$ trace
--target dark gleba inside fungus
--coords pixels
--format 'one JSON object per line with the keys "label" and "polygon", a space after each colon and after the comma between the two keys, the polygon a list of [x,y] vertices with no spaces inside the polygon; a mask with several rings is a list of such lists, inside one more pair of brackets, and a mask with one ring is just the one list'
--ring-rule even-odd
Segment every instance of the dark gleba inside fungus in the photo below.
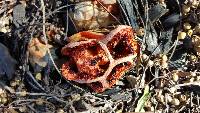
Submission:
{"label": "dark gleba inside fungus", "polygon": [[[71,42],[61,49],[62,55],[70,57],[69,61],[65,62],[62,67],[62,75],[68,80],[72,80],[76,82],[84,84],[88,84],[94,91],[98,92],[102,92],[106,89],[111,88],[116,82],[118,80],[123,76],[124,72],[131,68],[134,63],[134,58],[136,58],[139,52],[139,46],[137,42],[134,38],[134,33],[131,27],[123,25],[120,25],[115,29],[105,36],[100,36],[103,38],[99,38],[99,34],[94,33],[89,31],[84,31],[84,33],[80,33],[76,34],[76,38],[80,37],[79,40]],[[87,35],[90,34],[91,36]]]}

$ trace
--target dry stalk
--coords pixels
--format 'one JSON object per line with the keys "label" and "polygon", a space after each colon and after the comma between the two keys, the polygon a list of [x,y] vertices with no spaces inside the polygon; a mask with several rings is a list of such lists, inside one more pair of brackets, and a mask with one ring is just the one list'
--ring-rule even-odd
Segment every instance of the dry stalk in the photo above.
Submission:
{"label": "dry stalk", "polygon": [[[43,22],[42,20],[43,24],[43,33],[46,46],[49,57],[53,64],[57,72],[61,75],[61,73],[54,61],[49,48],[47,47],[48,45],[48,40],[46,35],[45,22],[46,18],[45,20],[45,9],[44,0],[39,0],[41,1],[41,5],[42,11],[43,17],[42,15],[43,19],[42,18]],[[68,81],[67,81],[69,84],[76,88],[82,90],[80,91],[85,91],[83,89],[77,86],[72,84]]]}

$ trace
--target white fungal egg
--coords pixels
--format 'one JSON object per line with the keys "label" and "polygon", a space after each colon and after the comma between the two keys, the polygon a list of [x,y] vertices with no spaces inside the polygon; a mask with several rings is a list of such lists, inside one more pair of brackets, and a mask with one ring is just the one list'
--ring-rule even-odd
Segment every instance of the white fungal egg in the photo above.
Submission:
{"label": "white fungal egg", "polygon": [[70,11],[70,14],[75,24],[79,31],[83,30],[96,29],[103,27],[106,27],[111,24],[116,23],[116,20],[115,20],[111,17],[109,13],[112,13],[112,11],[117,11],[115,10],[116,4],[112,4],[117,2],[112,2],[112,0],[108,2],[109,1],[105,1],[99,0],[104,6],[103,8],[97,1],[97,3],[90,1],[88,1],[76,3],[73,11]]}
{"label": "white fungal egg", "polygon": [[89,20],[94,16],[97,16],[98,14],[98,10],[97,10],[95,5],[94,5],[89,1],[87,2],[83,2],[77,3],[77,5],[75,7],[75,12],[73,12],[73,15],[74,19],[78,21]]}

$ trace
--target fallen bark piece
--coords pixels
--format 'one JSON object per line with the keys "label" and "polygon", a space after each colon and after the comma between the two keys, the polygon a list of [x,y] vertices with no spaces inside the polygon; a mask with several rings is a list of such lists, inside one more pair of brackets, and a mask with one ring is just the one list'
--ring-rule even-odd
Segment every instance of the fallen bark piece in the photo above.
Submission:
{"label": "fallen bark piece", "polygon": [[6,75],[9,80],[12,79],[14,72],[15,74],[15,70],[17,62],[14,58],[13,59],[9,52],[8,48],[1,43],[0,44],[0,78],[2,75]]}

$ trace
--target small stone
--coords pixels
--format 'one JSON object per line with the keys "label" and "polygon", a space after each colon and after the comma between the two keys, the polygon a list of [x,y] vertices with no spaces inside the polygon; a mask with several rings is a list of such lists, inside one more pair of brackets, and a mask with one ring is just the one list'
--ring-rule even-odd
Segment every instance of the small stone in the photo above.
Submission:
{"label": "small stone", "polygon": [[159,102],[164,103],[165,101],[165,97],[162,95],[161,94],[158,98]]}
{"label": "small stone", "polygon": [[172,76],[173,81],[176,82],[179,80],[179,77],[177,73],[173,73]]}
{"label": "small stone", "polygon": [[194,82],[194,78],[192,78],[194,77],[190,78],[189,82]]}
{"label": "small stone", "polygon": [[186,5],[183,5],[182,8],[183,13],[187,13],[190,12],[190,6]]}
{"label": "small stone", "polygon": [[140,28],[136,30],[137,37],[138,36],[144,36],[145,32],[144,34],[144,28],[141,28],[140,26]]}
{"label": "small stone", "polygon": [[151,111],[155,111],[155,109],[153,105],[151,108]]}
{"label": "small stone", "polygon": [[15,87],[17,85],[16,81],[11,81],[10,84],[10,86]]}
{"label": "small stone", "polygon": [[41,73],[37,73],[35,77],[37,81],[38,80],[42,80],[42,76]]}
{"label": "small stone", "polygon": [[194,77],[198,76],[197,75],[195,72],[191,72],[191,76]]}
{"label": "small stone", "polygon": [[167,62],[163,62],[162,65],[163,70],[164,69],[168,68],[168,63]]}
{"label": "small stone", "polygon": [[189,29],[191,30],[188,30],[187,34],[189,34],[187,35],[191,37],[193,33],[193,30]]}
{"label": "small stone", "polygon": [[165,97],[167,100],[167,101],[171,103],[173,99],[172,96],[171,96],[167,93],[165,96]]}
{"label": "small stone", "polygon": [[0,96],[3,98],[7,98],[7,94],[4,90],[4,94],[3,92]]}
{"label": "small stone", "polygon": [[197,76],[197,81],[200,81],[200,76]]}
{"label": "small stone", "polygon": [[170,93],[175,94],[177,90],[175,87],[170,87],[172,88],[169,88]]}
{"label": "small stone", "polygon": [[27,92],[25,90],[21,92],[20,95],[21,96],[26,96],[27,94]]}
{"label": "small stone", "polygon": [[176,98],[174,98],[173,97],[172,104],[177,106],[180,105],[180,101]]}
{"label": "small stone", "polygon": [[198,0],[188,0],[189,4],[192,8],[197,8],[199,4],[200,1]]}
{"label": "small stone", "polygon": [[163,88],[166,84],[165,80],[163,79],[161,79],[159,86],[161,88]]}
{"label": "small stone", "polygon": [[4,93],[4,91],[1,87],[0,90],[0,95]]}
{"label": "small stone", "polygon": [[43,105],[43,99],[42,98],[38,98],[36,102],[37,105]]}
{"label": "small stone", "polygon": [[161,63],[159,59],[155,59],[154,62],[154,66],[159,67],[160,67]]}
{"label": "small stone", "polygon": [[60,108],[57,110],[57,113],[64,113],[64,110]]}
{"label": "small stone", "polygon": [[21,106],[19,109],[20,112],[26,112],[27,109],[26,106]]}
{"label": "small stone", "polygon": [[20,79],[15,79],[16,85],[20,85],[21,81]]}
{"label": "small stone", "polygon": [[154,64],[155,63],[151,60],[149,60],[148,65],[148,66],[152,67]]}
{"label": "small stone", "polygon": [[75,94],[71,96],[72,100],[76,100],[76,101],[80,100],[81,97],[80,94]]}
{"label": "small stone", "polygon": [[118,80],[116,81],[116,85],[120,86],[124,86],[124,83],[122,81]]}
{"label": "small stone", "polygon": [[184,27],[185,30],[187,30],[191,29],[191,25],[188,23],[184,23],[183,27]]}
{"label": "small stone", "polygon": [[4,104],[6,104],[8,101],[6,96],[5,98],[1,98],[1,102]]}
{"label": "small stone", "polygon": [[179,98],[181,102],[185,102],[187,99],[186,95],[182,94],[179,96]]}
{"label": "small stone", "polygon": [[164,110],[160,109],[155,112],[157,113],[163,113],[163,111]]}
{"label": "small stone", "polygon": [[7,33],[7,31],[5,27],[3,28],[2,29],[1,27],[0,32]]}
{"label": "small stone", "polygon": [[158,0],[159,3],[163,4],[165,1],[166,0]]}
{"label": "small stone", "polygon": [[168,59],[166,55],[163,55],[162,57],[162,61],[166,62]]}
{"label": "small stone", "polygon": [[149,57],[145,54],[144,55],[143,53],[142,58],[144,61],[148,60]]}
{"label": "small stone", "polygon": [[194,33],[197,33],[195,34],[200,33],[200,23],[196,25],[194,29]]}
{"label": "small stone", "polygon": [[179,40],[182,39],[184,39],[186,37],[186,33],[184,32],[178,32],[178,36],[177,36]]}

